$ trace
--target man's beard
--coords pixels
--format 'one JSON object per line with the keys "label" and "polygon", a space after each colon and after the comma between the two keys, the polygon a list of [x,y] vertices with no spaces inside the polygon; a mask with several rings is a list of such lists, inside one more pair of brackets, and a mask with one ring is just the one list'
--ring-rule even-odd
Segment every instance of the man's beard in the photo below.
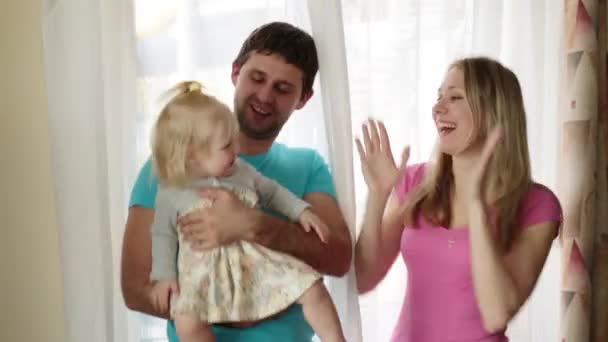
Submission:
{"label": "man's beard", "polygon": [[263,140],[276,138],[280,132],[284,123],[277,123],[273,124],[266,128],[261,129],[257,129],[251,126],[247,120],[246,114],[246,110],[242,109],[237,111],[237,119],[239,124],[240,132],[241,132],[251,139],[258,140]]}

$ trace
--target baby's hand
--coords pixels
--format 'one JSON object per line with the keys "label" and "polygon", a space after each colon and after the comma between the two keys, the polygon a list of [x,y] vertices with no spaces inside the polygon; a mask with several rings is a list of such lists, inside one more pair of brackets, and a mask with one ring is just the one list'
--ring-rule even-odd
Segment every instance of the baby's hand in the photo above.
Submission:
{"label": "baby's hand", "polygon": [[327,243],[329,235],[329,229],[325,223],[315,214],[311,210],[307,209],[302,212],[299,218],[299,222],[307,233],[312,229],[317,233],[322,242]]}
{"label": "baby's hand", "polygon": [[153,286],[151,293],[152,304],[155,309],[160,312],[168,312],[170,307],[171,298],[179,293],[179,289],[177,280],[163,280],[161,281],[157,281]]}

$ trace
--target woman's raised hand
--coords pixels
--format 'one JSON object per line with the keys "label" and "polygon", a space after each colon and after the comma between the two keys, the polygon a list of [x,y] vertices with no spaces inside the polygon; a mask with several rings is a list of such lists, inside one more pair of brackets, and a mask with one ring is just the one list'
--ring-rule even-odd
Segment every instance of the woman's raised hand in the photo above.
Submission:
{"label": "woman's raised hand", "polygon": [[363,142],[358,138],[355,139],[361,162],[361,166],[364,178],[368,186],[370,192],[382,196],[388,196],[407,166],[407,162],[409,158],[409,146],[403,150],[400,166],[397,166],[393,157],[388,136],[384,125],[382,121],[369,119],[362,126],[362,138]]}

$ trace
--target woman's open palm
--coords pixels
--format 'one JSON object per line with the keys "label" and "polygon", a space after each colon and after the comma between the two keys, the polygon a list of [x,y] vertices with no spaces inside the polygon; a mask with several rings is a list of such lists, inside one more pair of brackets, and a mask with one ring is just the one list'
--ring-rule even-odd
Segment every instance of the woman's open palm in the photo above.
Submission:
{"label": "woman's open palm", "polygon": [[357,138],[356,143],[361,162],[361,166],[364,178],[369,188],[370,192],[377,192],[378,194],[387,195],[392,190],[406,166],[409,155],[409,147],[405,148],[402,155],[401,165],[397,166],[393,157],[388,136],[384,125],[382,121],[370,119],[362,125],[362,136],[363,142]]}
{"label": "woman's open palm", "polygon": [[503,138],[503,130],[500,126],[493,129],[487,137],[482,149],[481,155],[477,163],[471,172],[472,182],[470,182],[470,186],[468,192],[469,193],[468,197],[473,200],[480,199],[487,195],[486,186],[488,175],[488,166],[496,148],[501,142]]}

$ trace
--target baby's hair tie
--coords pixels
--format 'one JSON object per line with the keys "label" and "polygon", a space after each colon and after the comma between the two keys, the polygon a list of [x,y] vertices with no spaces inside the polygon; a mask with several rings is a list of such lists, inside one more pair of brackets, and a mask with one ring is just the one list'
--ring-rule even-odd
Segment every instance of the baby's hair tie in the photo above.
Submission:
{"label": "baby's hair tie", "polygon": [[190,82],[188,86],[188,91],[191,92],[200,92],[202,88],[201,84],[198,82],[192,81],[194,82]]}

